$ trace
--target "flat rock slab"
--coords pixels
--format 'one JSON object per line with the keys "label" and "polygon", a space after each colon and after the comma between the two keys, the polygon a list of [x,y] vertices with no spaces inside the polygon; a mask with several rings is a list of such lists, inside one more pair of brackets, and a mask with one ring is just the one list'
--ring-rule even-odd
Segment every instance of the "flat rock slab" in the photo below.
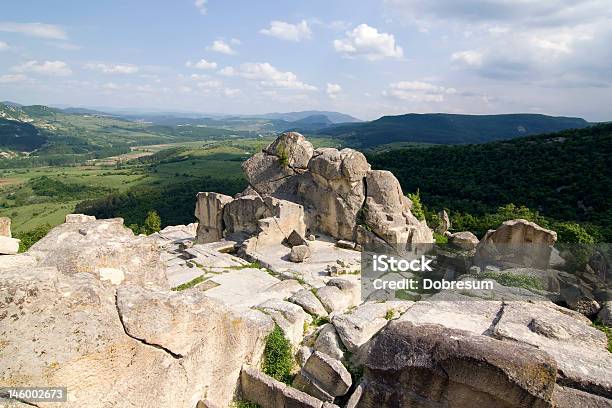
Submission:
{"label": "flat rock slab", "polygon": [[457,300],[441,300],[423,301],[417,302],[400,317],[398,321],[408,321],[416,325],[429,324],[439,324],[447,328],[465,330],[475,334],[484,334],[491,329],[494,321],[501,309],[502,303],[498,301],[493,301],[473,300],[468,297],[457,296]]}
{"label": "flat rock slab", "polygon": [[324,317],[328,316],[328,313],[322,304],[317,297],[313,294],[311,290],[306,289],[302,289],[294,294],[289,300],[294,303],[302,307],[308,314]]}
{"label": "flat rock slab", "polygon": [[333,358],[321,352],[315,351],[310,356],[296,379],[298,388],[303,387],[305,392],[314,391],[317,393],[321,390],[328,395],[333,397],[345,395],[351,387],[352,383],[351,375],[340,361]]}
{"label": "flat rock slab", "polygon": [[257,306],[257,309],[265,313],[271,317],[281,329],[286,337],[290,340],[295,347],[299,346],[304,336],[304,329],[305,323],[310,323],[312,319],[301,307],[293,303],[277,299],[270,299]]}
{"label": "flat rock slab", "polygon": [[291,262],[289,256],[292,249],[280,244],[263,247],[258,247],[256,252],[248,254],[270,269],[277,273],[291,272],[313,286],[320,286],[326,282],[329,278],[328,267],[337,266],[337,260],[342,260],[348,262],[359,264],[361,253],[356,251],[344,249],[336,247],[334,241],[324,237],[321,237],[315,241],[308,242],[311,254],[304,262],[300,263]]}
{"label": "flat rock slab", "polygon": [[340,361],[344,360],[344,346],[333,324],[327,323],[321,327],[314,344],[314,349],[335,359]]}
{"label": "flat rock slab", "polygon": [[392,302],[367,303],[360,306],[348,313],[334,316],[332,322],[342,342],[350,352],[355,353],[391,320],[398,317],[409,309],[414,303],[406,301],[390,301]]}
{"label": "flat rock slab", "polygon": [[256,306],[270,299],[284,299],[290,296],[297,291],[302,289],[301,285],[295,281],[281,281],[263,270],[254,268],[246,268],[212,276],[209,280],[219,285],[211,289],[205,290],[206,296],[217,299],[226,304],[238,309],[248,309]]}
{"label": "flat rock slab", "polygon": [[504,306],[503,312],[495,327],[494,332],[495,337],[519,342],[531,345],[546,352],[556,360],[565,385],[581,388],[606,397],[612,399],[612,354],[607,351],[607,341],[604,333],[592,327],[589,321],[577,313],[560,307],[548,302],[510,302]]}

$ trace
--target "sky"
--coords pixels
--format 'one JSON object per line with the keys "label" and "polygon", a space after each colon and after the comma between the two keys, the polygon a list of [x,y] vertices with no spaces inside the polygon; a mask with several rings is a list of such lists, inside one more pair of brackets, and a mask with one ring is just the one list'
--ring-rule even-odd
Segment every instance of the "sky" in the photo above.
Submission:
{"label": "sky", "polygon": [[612,120],[612,8],[609,0],[258,0],[117,0],[95,1],[71,0],[22,0],[3,3],[0,18],[0,99],[29,104],[130,108],[160,111],[249,114],[317,109],[339,111],[367,120],[391,114],[438,112],[481,114],[506,113],[538,113],[581,117],[593,121]]}

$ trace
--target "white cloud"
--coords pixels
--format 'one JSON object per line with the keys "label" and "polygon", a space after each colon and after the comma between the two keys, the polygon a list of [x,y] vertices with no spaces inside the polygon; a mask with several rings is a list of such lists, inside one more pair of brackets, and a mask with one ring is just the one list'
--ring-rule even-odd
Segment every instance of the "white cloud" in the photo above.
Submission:
{"label": "white cloud", "polygon": [[337,97],[338,95],[342,90],[341,86],[337,84],[333,83],[327,83],[326,90],[327,95],[331,98],[333,99]]}
{"label": "white cloud", "polygon": [[386,91],[383,92],[383,95],[403,100],[415,101],[416,102],[443,102],[446,95],[452,95],[457,93],[456,88],[448,88],[421,81],[401,81],[399,82],[391,83]]}
{"label": "white cloud", "polygon": [[0,78],[0,83],[15,83],[28,81],[29,79],[28,77],[22,74],[7,74],[5,75],[1,75]]}
{"label": "white cloud", "polygon": [[5,50],[9,48],[9,46],[6,42],[0,41],[0,51]]}
{"label": "white cloud", "polygon": [[220,74],[227,76],[236,76],[250,80],[257,81],[263,86],[281,88],[301,90],[312,91],[318,88],[300,81],[296,75],[292,72],[284,72],[277,69],[269,63],[245,63],[236,68],[232,67],[226,67],[219,71]]}
{"label": "white cloud", "polygon": [[278,38],[284,40],[298,42],[302,40],[311,38],[312,32],[306,20],[302,20],[300,23],[294,24],[281,21],[272,21],[269,28],[262,29],[259,33]]}
{"label": "white cloud", "polygon": [[361,24],[351,31],[346,31],[346,38],[342,39],[338,39],[333,42],[335,50],[347,56],[358,56],[363,57],[369,60],[378,60],[384,58],[401,58],[403,55],[403,50],[400,46],[396,45],[394,35],[380,32],[377,29],[366,24]]}
{"label": "white cloud", "polygon": [[208,70],[217,68],[217,63],[213,62],[210,62],[204,59],[201,59],[201,60],[195,63],[190,62],[189,60],[186,64],[186,66],[190,68],[192,67],[194,68]]}
{"label": "white cloud", "polygon": [[72,70],[70,68],[65,62],[61,61],[47,61],[39,62],[35,60],[31,60],[23,64],[13,67],[13,70],[19,72],[31,72],[39,74],[57,76],[67,76],[72,74]]}
{"label": "white cloud", "polygon": [[58,40],[64,40],[68,39],[66,32],[60,27],[56,25],[39,23],[26,23],[4,22],[0,22],[0,31],[5,32],[16,33],[34,37]]}
{"label": "white cloud", "polygon": [[228,55],[235,55],[236,51],[231,48],[231,46],[222,40],[215,40],[211,46],[207,47],[207,51],[208,50]]}
{"label": "white cloud", "polygon": [[224,91],[223,90],[225,96],[230,97],[234,97],[240,94],[241,92],[241,90],[240,89],[230,88],[225,88]]}
{"label": "white cloud", "polygon": [[473,50],[468,50],[466,51],[459,51],[452,54],[451,59],[454,62],[458,62],[469,66],[478,67],[482,66],[483,60],[483,55],[481,52]]}
{"label": "white cloud", "polygon": [[199,10],[201,14],[206,15],[207,13],[207,0],[194,0],[194,6]]}
{"label": "white cloud", "polygon": [[224,84],[220,81],[216,80],[207,80],[209,81],[205,81],[197,83],[196,85],[199,89],[203,90],[207,90],[220,89],[223,85]]}
{"label": "white cloud", "polygon": [[85,65],[85,68],[109,74],[132,74],[136,73],[140,70],[137,66],[130,64],[115,64],[93,63],[89,63]]}

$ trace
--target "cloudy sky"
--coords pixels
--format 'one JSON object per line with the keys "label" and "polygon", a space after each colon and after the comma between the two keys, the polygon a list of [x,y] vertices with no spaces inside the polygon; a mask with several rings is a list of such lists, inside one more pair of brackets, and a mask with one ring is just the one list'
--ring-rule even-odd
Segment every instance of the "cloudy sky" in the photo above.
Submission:
{"label": "cloudy sky", "polygon": [[364,119],[409,112],[494,113],[527,112],[584,117],[589,120],[612,120],[612,8],[609,0],[257,0],[112,0],[100,1],[23,0],[3,3],[0,19],[0,99],[28,103],[227,113],[257,113],[313,109],[338,110]]}

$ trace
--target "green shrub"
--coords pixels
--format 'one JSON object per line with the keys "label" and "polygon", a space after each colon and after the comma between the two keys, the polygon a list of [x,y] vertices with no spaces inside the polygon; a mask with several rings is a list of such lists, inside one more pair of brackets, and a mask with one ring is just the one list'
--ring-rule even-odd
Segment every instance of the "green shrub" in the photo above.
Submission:
{"label": "green shrub", "polygon": [[262,369],[264,373],[279,381],[290,384],[292,380],[291,371],[294,365],[294,361],[292,351],[291,344],[285,336],[279,326],[277,324],[273,330],[267,337],[264,352],[264,359]]}
{"label": "green shrub", "polygon": [[593,323],[593,327],[598,328],[596,329],[600,330],[605,333],[608,341],[608,346],[607,348],[610,353],[612,353],[612,328],[604,325],[601,321],[597,321]]}
{"label": "green shrub", "polygon": [[161,227],[161,218],[155,210],[152,210],[148,212],[144,222],[143,227],[141,230],[144,234],[149,235],[154,233],[160,231]]}
{"label": "green shrub", "polygon": [[416,193],[408,193],[407,196],[412,202],[413,204],[411,211],[416,218],[421,221],[425,220],[425,210],[421,201],[420,192],[417,188]]}
{"label": "green shrub", "polygon": [[45,237],[52,228],[50,224],[44,224],[38,226],[32,230],[26,232],[16,233],[14,237],[17,239],[21,240],[19,246],[19,252],[23,252],[27,251],[30,247],[41,239]]}
{"label": "green shrub", "polygon": [[559,242],[566,243],[591,244],[595,244],[595,238],[587,232],[585,228],[579,224],[571,222],[561,222],[553,225],[553,229],[557,232]]}
{"label": "green shrub", "polygon": [[485,278],[492,279],[505,286],[515,287],[527,289],[532,289],[543,290],[542,284],[540,280],[535,277],[531,276],[520,275],[512,273],[506,272],[501,272],[497,273],[491,272],[486,272],[478,276]]}
{"label": "green shrub", "polygon": [[197,277],[188,282],[182,284],[178,286],[171,289],[173,291],[180,291],[188,289],[193,287],[200,283],[204,282],[206,280],[205,279],[204,275],[201,275]]}
{"label": "green shrub", "polygon": [[434,239],[436,244],[447,244],[448,242],[448,237],[445,235],[434,232],[433,235]]}

